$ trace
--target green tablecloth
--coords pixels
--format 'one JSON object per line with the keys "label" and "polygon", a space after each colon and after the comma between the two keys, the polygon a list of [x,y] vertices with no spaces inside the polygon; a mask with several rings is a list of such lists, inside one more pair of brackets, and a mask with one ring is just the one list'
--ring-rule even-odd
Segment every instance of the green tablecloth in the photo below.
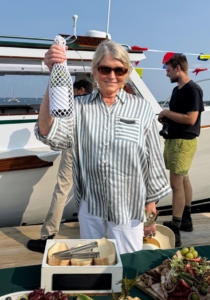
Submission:
{"label": "green tablecloth", "polygon": [[[33,290],[40,287],[41,271],[41,265],[34,266],[21,267],[5,269],[0,269],[0,296],[20,291],[29,290]],[[140,251],[130,254],[125,254],[121,255],[123,266],[123,276],[129,278],[135,278],[137,270],[139,274],[141,274],[161,264],[162,261],[167,258],[173,256],[177,249],[172,249],[168,250],[144,250]],[[210,246],[201,246],[196,248],[200,256],[210,259]],[[142,292],[137,288],[133,287],[131,291],[131,296],[135,296],[141,298],[141,300],[147,300],[151,298]],[[104,300],[108,300],[112,298],[110,297],[99,296],[101,297],[94,297],[95,300],[104,298]]]}

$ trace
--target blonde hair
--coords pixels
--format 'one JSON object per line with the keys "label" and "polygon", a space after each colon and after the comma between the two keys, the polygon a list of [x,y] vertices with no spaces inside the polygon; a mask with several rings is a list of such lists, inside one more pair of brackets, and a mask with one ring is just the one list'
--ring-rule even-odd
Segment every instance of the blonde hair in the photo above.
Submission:
{"label": "blonde hair", "polygon": [[123,47],[119,44],[113,41],[109,40],[104,40],[106,41],[101,42],[97,48],[93,56],[92,64],[92,68],[94,68],[98,66],[105,55],[110,54],[113,58],[118,60],[122,62],[124,66],[124,67],[128,69],[128,72],[126,78],[127,80],[132,70],[132,68],[129,57],[128,53],[125,49],[124,47]]}

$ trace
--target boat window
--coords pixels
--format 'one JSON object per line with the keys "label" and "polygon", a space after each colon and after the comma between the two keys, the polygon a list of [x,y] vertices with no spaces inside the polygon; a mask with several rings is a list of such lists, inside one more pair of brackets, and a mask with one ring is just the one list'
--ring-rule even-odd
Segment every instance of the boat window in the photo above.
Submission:
{"label": "boat window", "polygon": [[39,107],[45,93],[46,88],[48,80],[48,76],[32,75],[4,75],[0,77],[0,114],[6,114],[35,113],[39,113]]}

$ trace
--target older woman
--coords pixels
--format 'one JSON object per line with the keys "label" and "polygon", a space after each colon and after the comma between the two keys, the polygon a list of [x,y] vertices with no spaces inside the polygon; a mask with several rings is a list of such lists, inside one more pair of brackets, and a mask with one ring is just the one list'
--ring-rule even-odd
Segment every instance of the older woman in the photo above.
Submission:
{"label": "older woman", "polygon": [[[161,152],[155,116],[150,105],[147,101],[127,93],[122,89],[132,69],[127,51],[120,45],[112,41],[105,40],[98,47],[92,60],[92,72],[98,88],[91,94],[75,100],[75,111],[74,118],[60,119],[51,117],[49,111],[49,98],[47,90],[40,109],[39,120],[35,130],[37,138],[49,145],[55,150],[72,147],[73,159],[73,177],[76,201],[79,212],[80,232],[81,238],[88,239],[95,239],[105,237],[116,239],[120,253],[137,251],[142,249],[143,235],[155,234],[155,224],[144,228],[145,214],[145,209],[151,214],[156,214],[156,202],[169,193],[170,191],[164,169],[164,164]],[[53,45],[46,54],[45,61],[50,70],[54,62],[62,62],[66,59],[64,51],[60,47]]]}

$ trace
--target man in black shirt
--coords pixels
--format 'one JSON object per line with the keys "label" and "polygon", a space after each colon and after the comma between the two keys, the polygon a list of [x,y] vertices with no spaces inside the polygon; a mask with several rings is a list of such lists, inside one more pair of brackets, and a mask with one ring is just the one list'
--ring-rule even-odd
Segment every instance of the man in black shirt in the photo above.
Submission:
{"label": "man in black shirt", "polygon": [[169,126],[167,139],[165,140],[164,157],[166,167],[170,172],[170,182],[172,190],[172,221],[166,221],[162,224],[168,227],[175,233],[176,247],[181,246],[180,230],[192,232],[193,226],[191,216],[192,189],[188,174],[197,146],[197,138],[200,134],[201,112],[204,111],[203,98],[203,93],[201,88],[188,77],[188,63],[185,55],[175,55],[170,60],[165,63],[167,68],[166,72],[172,83],[177,82],[178,84],[173,90],[169,105],[170,110],[163,110],[159,115],[158,119],[160,122],[167,121]]}

